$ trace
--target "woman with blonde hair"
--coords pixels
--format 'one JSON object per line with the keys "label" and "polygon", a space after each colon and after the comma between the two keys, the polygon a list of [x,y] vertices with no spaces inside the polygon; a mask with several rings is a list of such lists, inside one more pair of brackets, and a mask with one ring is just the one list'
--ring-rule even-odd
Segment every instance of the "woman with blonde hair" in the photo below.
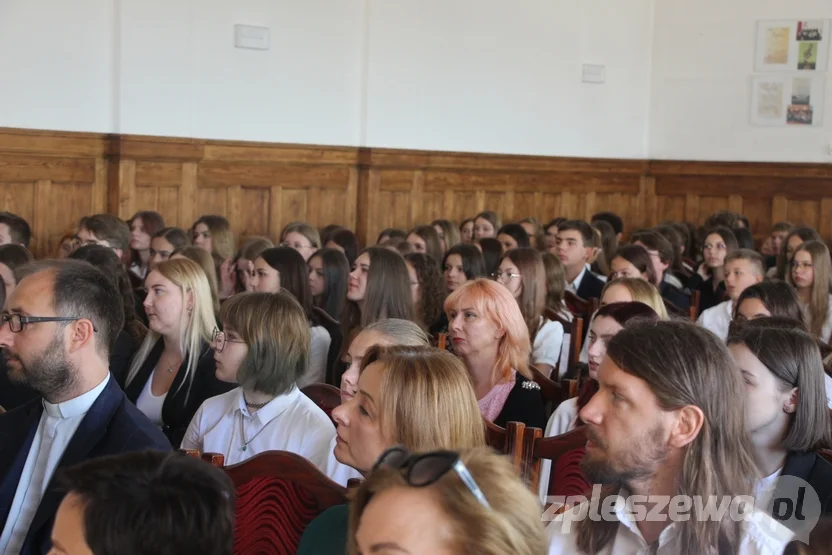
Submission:
{"label": "woman with blonde hair", "polygon": [[788,274],[788,283],[796,289],[803,309],[807,326],[812,334],[825,343],[829,343],[832,332],[832,278],[832,263],[828,247],[821,241],[807,241],[797,247],[792,258],[790,270]]}
{"label": "woman with blonde hair", "polygon": [[209,285],[212,303],[215,316],[219,316],[220,307],[219,296],[214,261],[213,257],[206,251],[200,247],[192,246],[185,246],[175,250],[171,255],[170,260],[183,259],[188,259],[198,264],[204,273]]}
{"label": "woman with blonde hair", "polygon": [[478,279],[466,283],[448,296],[444,306],[449,322],[449,337],[455,353],[461,358],[471,376],[482,417],[503,428],[509,421],[522,422],[528,426],[543,428],[546,422],[544,405],[539,386],[533,381],[529,366],[531,347],[528,328],[516,300],[506,288],[490,280]]}
{"label": "woman with blonde hair", "polygon": [[261,452],[276,450],[296,453],[324,470],[335,431],[331,421],[324,411],[298,389],[297,382],[304,377],[309,361],[310,335],[304,310],[294,297],[287,292],[267,293],[248,292],[235,295],[223,305],[221,316],[224,331],[214,330],[213,345],[217,378],[225,383],[238,384],[236,388],[224,394],[205,400],[193,418],[180,447],[224,454],[226,464],[237,464]]}
{"label": "woman with blonde hair", "polygon": [[281,233],[281,246],[290,247],[298,251],[303,257],[307,262],[314,252],[321,248],[321,242],[320,235],[317,229],[305,222],[291,222],[285,226]]}
{"label": "woman with blonde hair", "polygon": [[[339,461],[366,476],[384,450],[399,444],[410,450],[421,451],[436,449],[468,449],[485,445],[484,427],[468,375],[459,360],[449,353],[426,347],[389,347],[373,346],[362,359],[357,395],[332,411],[337,425],[337,441],[333,456]],[[316,554],[343,553],[347,543],[347,505],[342,505],[326,511],[308,526],[301,541],[298,554]]]}
{"label": "woman with blonde hair", "polygon": [[396,546],[391,551],[406,553],[475,553],[479,555],[546,555],[548,548],[539,506],[535,499],[506,458],[486,448],[457,452],[448,450],[411,454],[406,448],[394,447],[383,454],[370,477],[359,488],[351,503],[348,554],[373,553],[373,547],[381,544]]}
{"label": "woman with blonde hair", "polygon": [[231,388],[216,378],[214,357],[210,345],[216,322],[208,280],[202,268],[191,260],[180,259],[161,262],[151,270],[145,281],[147,292],[144,307],[149,320],[149,331],[133,359],[126,379],[125,394],[151,421],[160,426],[173,445],[179,445],[187,427],[198,408],[207,398],[226,392]]}

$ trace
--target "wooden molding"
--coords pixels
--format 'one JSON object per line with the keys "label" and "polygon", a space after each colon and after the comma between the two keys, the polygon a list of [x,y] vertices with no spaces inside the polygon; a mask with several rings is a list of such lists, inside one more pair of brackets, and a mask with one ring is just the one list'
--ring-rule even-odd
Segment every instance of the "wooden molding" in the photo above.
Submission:
{"label": "wooden molding", "polygon": [[0,128],[0,208],[18,213],[31,222],[35,236],[33,249],[40,256],[52,253],[60,236],[83,215],[105,210],[127,218],[140,209],[157,210],[169,224],[187,228],[200,214],[215,213],[228,216],[237,235],[278,235],[285,223],[301,219],[320,227],[334,222],[354,229],[365,244],[371,244],[384,227],[410,227],[440,218],[463,219],[485,209],[498,210],[505,222],[531,215],[544,222],[555,216],[589,219],[595,211],[612,210],[623,216],[628,230],[670,220],[685,220],[698,223],[715,210],[743,211],[758,236],[766,235],[773,222],[785,219],[815,227],[826,237],[832,230],[832,164],[811,164],[573,158],[249,142]]}

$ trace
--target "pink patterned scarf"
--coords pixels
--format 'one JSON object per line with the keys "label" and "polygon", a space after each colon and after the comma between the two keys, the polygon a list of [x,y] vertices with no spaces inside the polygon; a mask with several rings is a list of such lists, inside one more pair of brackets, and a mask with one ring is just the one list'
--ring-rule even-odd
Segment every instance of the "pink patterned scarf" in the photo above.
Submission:
{"label": "pink patterned scarf", "polygon": [[494,386],[482,399],[478,400],[478,405],[482,416],[487,420],[493,422],[499,415],[502,411],[508,396],[515,385],[516,379],[516,371],[512,369],[510,376],[507,380]]}

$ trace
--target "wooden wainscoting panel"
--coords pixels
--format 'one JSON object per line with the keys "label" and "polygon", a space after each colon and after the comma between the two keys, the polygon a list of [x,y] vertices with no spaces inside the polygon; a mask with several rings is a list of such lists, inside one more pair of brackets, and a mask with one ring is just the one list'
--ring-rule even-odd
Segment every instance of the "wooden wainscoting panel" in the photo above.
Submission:
{"label": "wooden wainscoting panel", "polygon": [[[237,223],[238,229],[233,230],[241,237],[252,236],[263,236],[270,237],[270,227],[269,212],[271,189],[259,188],[241,187],[239,192],[240,212],[242,215]],[[275,236],[273,241],[277,240],[278,236]]]}
{"label": "wooden wainscoting panel", "polygon": [[[143,210],[159,211],[159,187],[151,186],[137,186],[134,191],[131,205],[135,207],[135,211],[133,213]],[[132,213],[131,215],[125,217],[132,217]]]}
{"label": "wooden wainscoting panel", "polygon": [[772,223],[772,199],[747,196],[742,198],[743,203],[742,214],[748,218],[756,239],[760,239],[764,240],[769,234]]}
{"label": "wooden wainscoting panel", "polygon": [[685,221],[686,196],[682,195],[656,195],[657,223],[668,221]]}
{"label": "wooden wainscoting panel", "polygon": [[194,220],[203,215],[226,215],[228,210],[228,202],[227,192],[225,187],[217,187],[205,186],[201,183],[197,189],[196,194],[196,216]]}
{"label": "wooden wainscoting panel", "polygon": [[180,187],[157,187],[157,203],[155,209],[164,218],[166,226],[173,227],[187,228],[192,222],[184,223],[179,220],[180,192]]}
{"label": "wooden wainscoting panel", "polygon": [[704,196],[700,195],[698,199],[698,213],[696,219],[692,221],[703,222],[710,215],[719,211],[725,211],[729,209],[729,201],[728,196]]}
{"label": "wooden wainscoting panel", "polygon": [[820,218],[820,200],[794,200],[790,199],[788,205],[787,220],[796,225],[812,227],[819,230]]}
{"label": "wooden wainscoting panel", "polygon": [[0,206],[3,210],[11,212],[20,216],[28,222],[32,223],[35,215],[35,181],[19,182],[12,182],[0,181]]}

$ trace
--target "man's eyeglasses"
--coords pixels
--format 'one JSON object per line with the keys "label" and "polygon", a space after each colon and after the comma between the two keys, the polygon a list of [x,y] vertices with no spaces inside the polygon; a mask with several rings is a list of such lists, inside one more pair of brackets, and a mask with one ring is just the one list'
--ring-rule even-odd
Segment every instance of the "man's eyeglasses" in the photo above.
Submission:
{"label": "man's eyeglasses", "polygon": [[235,343],[245,343],[244,341],[240,340],[231,339],[227,337],[225,333],[217,328],[214,328],[212,335],[212,341],[214,344],[214,351],[221,353],[228,342]]}
{"label": "man's eyeglasses", "polygon": [[455,472],[478,501],[484,506],[490,509],[490,505],[486,499],[482,491],[456,452],[443,450],[414,455],[410,454],[407,449],[401,446],[394,446],[383,453],[373,467],[373,472],[383,466],[401,471],[408,485],[412,487],[426,487],[436,482],[451,470]]}
{"label": "man's eyeglasses", "polygon": [[[25,316],[18,314],[7,314],[0,314],[0,327],[8,323],[10,331],[17,333],[21,332],[27,324],[31,324],[45,322],[71,322],[84,319],[80,317],[47,317]],[[93,325],[93,331],[98,332],[97,328]]]}

